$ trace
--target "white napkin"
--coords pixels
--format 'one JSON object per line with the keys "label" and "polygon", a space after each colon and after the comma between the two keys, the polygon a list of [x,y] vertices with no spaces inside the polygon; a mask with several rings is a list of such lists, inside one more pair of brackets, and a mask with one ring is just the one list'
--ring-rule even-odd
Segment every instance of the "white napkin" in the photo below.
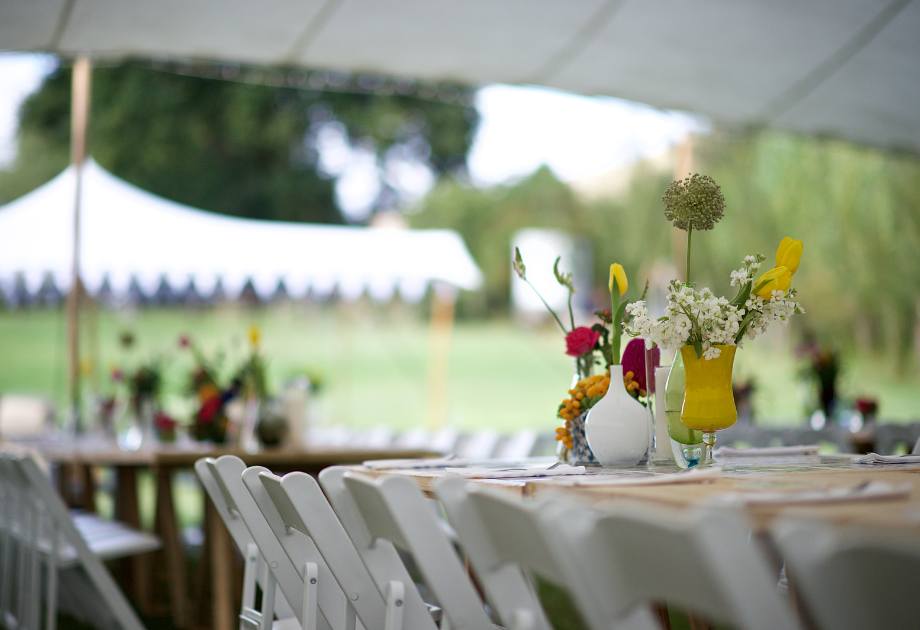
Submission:
{"label": "white napkin", "polygon": [[920,464],[920,455],[880,455],[876,453],[870,453],[856,458],[853,463],[867,465],[890,464]]}
{"label": "white napkin", "polygon": [[551,465],[555,461],[555,457],[540,457],[521,460],[516,459],[460,458],[447,456],[440,458],[396,459],[379,459],[363,461],[362,466],[374,470],[411,470],[434,469],[453,467],[466,467],[477,466],[485,468],[491,466],[498,468],[517,466],[523,467],[539,464]]}
{"label": "white napkin", "polygon": [[782,464],[819,463],[820,459],[818,455],[819,446],[815,445],[803,445],[800,446],[740,448],[723,447],[717,448],[714,452],[715,459],[721,463],[727,463],[749,465]]}
{"label": "white napkin", "polygon": [[476,467],[466,468],[453,467],[447,468],[446,472],[467,478],[490,479],[541,477],[576,475],[584,475],[586,470],[584,466],[573,466],[561,464],[555,467],[543,466],[534,466],[499,468],[480,468]]}
{"label": "white napkin", "polygon": [[660,485],[696,483],[703,483],[717,479],[721,476],[722,470],[719,466],[699,469],[695,468],[684,472],[641,476],[627,476],[612,474],[590,475],[583,478],[560,480],[562,484],[583,487],[597,486],[610,487]]}
{"label": "white napkin", "polygon": [[720,503],[740,503],[750,505],[784,505],[841,503],[853,501],[867,501],[905,498],[909,496],[912,488],[911,484],[892,484],[885,482],[876,481],[859,484],[854,486],[826,488],[815,490],[765,492],[761,493],[731,493],[717,497],[712,501]]}

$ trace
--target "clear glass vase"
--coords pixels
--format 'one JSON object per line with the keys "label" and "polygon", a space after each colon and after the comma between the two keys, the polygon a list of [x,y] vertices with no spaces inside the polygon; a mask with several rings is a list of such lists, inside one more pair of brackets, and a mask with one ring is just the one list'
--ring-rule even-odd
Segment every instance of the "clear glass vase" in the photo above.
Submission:
{"label": "clear glass vase", "polygon": [[692,430],[682,423],[680,417],[683,404],[685,385],[685,368],[681,353],[677,352],[674,357],[665,386],[664,410],[667,420],[668,435],[670,439],[670,449],[675,463],[682,468],[697,466],[702,458],[704,448],[701,432]]}

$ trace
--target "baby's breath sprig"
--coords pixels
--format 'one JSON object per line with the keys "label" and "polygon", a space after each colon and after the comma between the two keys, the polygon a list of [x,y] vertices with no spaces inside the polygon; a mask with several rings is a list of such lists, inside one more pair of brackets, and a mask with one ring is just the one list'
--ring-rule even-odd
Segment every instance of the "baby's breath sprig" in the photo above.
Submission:
{"label": "baby's breath sprig", "polygon": [[664,215],[677,228],[687,232],[687,251],[686,282],[690,283],[690,255],[693,230],[711,230],[724,214],[725,201],[719,186],[710,176],[694,173],[688,177],[678,180],[672,181],[666,189],[662,199],[665,207]]}

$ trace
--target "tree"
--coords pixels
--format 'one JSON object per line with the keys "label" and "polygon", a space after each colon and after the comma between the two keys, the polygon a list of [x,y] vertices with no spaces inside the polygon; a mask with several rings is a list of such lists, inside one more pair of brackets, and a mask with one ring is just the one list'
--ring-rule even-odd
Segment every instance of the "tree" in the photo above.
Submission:
{"label": "tree", "polygon": [[[387,177],[389,163],[400,160],[422,164],[437,174],[462,174],[477,120],[468,89],[447,86],[457,96],[450,102],[374,92],[335,92],[247,83],[237,67],[230,67],[244,82],[201,77],[202,73],[222,74],[212,66],[171,66],[167,72],[143,62],[133,61],[94,69],[90,151],[103,167],[153,193],[200,208],[254,218],[337,223],[343,220],[334,198],[335,173],[324,172],[317,146],[323,129],[343,130],[349,144],[374,152],[382,185],[373,209],[400,204],[399,190]],[[67,164],[69,142],[70,68],[61,64],[21,107],[20,150],[14,170],[0,184],[0,196],[15,196],[49,178]],[[311,72],[288,69],[295,85],[310,85]],[[426,86],[433,94],[442,86]]]}

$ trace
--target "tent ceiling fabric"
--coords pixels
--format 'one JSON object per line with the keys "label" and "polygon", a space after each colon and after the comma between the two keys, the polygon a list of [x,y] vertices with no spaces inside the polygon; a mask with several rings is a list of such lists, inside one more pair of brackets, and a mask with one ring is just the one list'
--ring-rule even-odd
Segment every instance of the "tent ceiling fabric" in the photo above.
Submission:
{"label": "tent ceiling fabric", "polygon": [[[234,218],[196,210],[153,195],[111,175],[92,161],[85,163],[83,177],[81,252],[82,278],[90,293],[100,292],[104,286],[116,296],[136,291],[148,297],[165,287],[178,294],[192,288],[200,295],[209,296],[219,285],[230,298],[239,295],[248,284],[262,299],[274,296],[282,282],[288,295],[353,299],[365,294],[377,300],[388,300],[396,294],[408,302],[421,299],[432,282],[470,290],[481,285],[481,273],[459,235],[449,230],[418,230],[310,225]],[[48,287],[49,280],[60,293],[70,288],[75,174],[71,166],[53,180],[0,209],[0,291],[15,303],[18,291],[32,296]]]}
{"label": "tent ceiling fabric", "polygon": [[500,82],[544,85],[587,94],[609,95],[702,114],[729,124],[771,126],[813,134],[837,136],[872,145],[920,152],[920,4],[917,0],[812,0],[808,2],[748,0],[659,0],[581,0],[572,3],[553,0],[274,0],[263,4],[242,0],[160,0],[34,0],[0,3],[0,48],[112,57],[135,55],[159,58],[204,59],[263,64],[288,64],[343,71],[369,72],[423,79],[448,79],[477,84]]}

